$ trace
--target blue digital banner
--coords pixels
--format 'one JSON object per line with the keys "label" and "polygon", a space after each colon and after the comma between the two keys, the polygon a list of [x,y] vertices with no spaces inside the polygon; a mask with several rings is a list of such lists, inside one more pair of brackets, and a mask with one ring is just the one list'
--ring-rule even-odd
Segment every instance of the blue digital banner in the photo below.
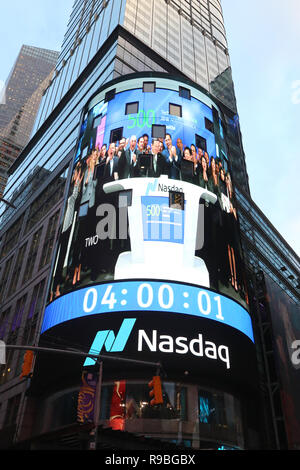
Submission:
{"label": "blue digital banner", "polygon": [[123,281],[106,284],[101,284],[77,290],[57,298],[46,307],[41,333],[61,323],[86,316],[112,312],[151,311],[190,315],[209,319],[233,327],[246,335],[254,342],[252,326],[250,315],[241,305],[227,297],[210,290],[186,284],[155,281]]}

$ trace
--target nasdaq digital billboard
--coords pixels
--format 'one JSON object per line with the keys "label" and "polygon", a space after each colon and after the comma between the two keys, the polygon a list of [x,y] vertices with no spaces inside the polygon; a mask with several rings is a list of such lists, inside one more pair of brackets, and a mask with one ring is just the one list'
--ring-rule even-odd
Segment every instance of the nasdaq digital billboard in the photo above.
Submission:
{"label": "nasdaq digital billboard", "polygon": [[[146,91],[141,81],[121,80],[112,87],[103,90],[88,103],[84,111],[51,280],[49,294],[41,332],[72,338],[71,328],[82,330],[86,349],[114,351],[113,346],[122,336],[125,347],[115,346],[119,354],[162,361],[174,369],[169,359],[176,356],[177,367],[192,365],[195,370],[202,371],[197,361],[202,356],[203,371],[211,369],[211,362],[218,364],[224,374],[247,375],[247,381],[252,382],[249,373],[243,372],[243,352],[252,355],[254,342],[248,303],[233,186],[221,112],[211,98],[197,90],[185,88],[175,81],[152,77],[156,84],[152,91]],[[120,333],[128,322],[132,326],[123,337]]]}

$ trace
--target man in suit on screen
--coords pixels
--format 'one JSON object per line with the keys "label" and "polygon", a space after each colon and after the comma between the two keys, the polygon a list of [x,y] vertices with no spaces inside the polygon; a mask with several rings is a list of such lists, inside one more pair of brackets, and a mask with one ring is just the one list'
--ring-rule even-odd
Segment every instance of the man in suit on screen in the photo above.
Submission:
{"label": "man in suit on screen", "polygon": [[136,136],[131,136],[128,148],[124,149],[123,150],[120,157],[119,156],[118,169],[119,179],[124,179],[133,177],[138,176],[137,151],[136,147],[137,141]]}

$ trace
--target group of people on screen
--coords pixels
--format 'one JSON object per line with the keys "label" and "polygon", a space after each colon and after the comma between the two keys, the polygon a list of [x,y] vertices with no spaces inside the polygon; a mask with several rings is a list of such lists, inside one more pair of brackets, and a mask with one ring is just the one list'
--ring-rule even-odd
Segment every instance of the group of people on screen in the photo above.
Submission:
{"label": "group of people on screen", "polygon": [[[104,144],[99,148],[95,148],[87,157],[85,163],[86,167],[81,169],[85,172],[84,187],[88,197],[97,191],[97,187],[102,188],[104,183],[119,179],[138,177],[158,177],[165,174],[171,179],[180,180],[192,183],[204,188],[216,194],[223,210],[228,211],[234,211],[233,204],[233,188],[229,172],[225,170],[221,159],[213,156],[209,157],[206,151],[192,144],[188,146],[183,144],[182,139],[178,138],[174,146],[171,134],[166,134],[164,139],[158,138],[150,140],[148,135],[144,134],[138,138],[134,134],[129,138],[123,138],[117,143]],[[78,164],[82,165],[80,159]]]}
{"label": "group of people on screen", "polygon": [[[211,156],[204,150],[193,145],[186,146],[179,137],[174,145],[171,134],[166,134],[164,139],[152,139],[150,144],[148,134],[144,135],[138,138],[134,135],[127,139],[123,138],[118,142],[92,149],[86,158],[78,158],[73,171],[70,190],[60,237],[60,248],[57,262],[53,293],[55,297],[61,294],[59,286],[67,279],[62,274],[64,270],[64,262],[66,258],[72,259],[70,281],[74,287],[80,281],[84,257],[82,253],[93,252],[85,247],[85,241],[91,234],[91,228],[95,228],[96,213],[97,207],[104,202],[110,202],[109,197],[103,190],[103,184],[120,179],[140,177],[158,177],[165,174],[170,179],[190,182],[217,194],[217,204],[224,216],[236,219],[236,213],[233,202],[233,190],[230,175],[224,168],[221,159]],[[232,287],[238,291],[235,255],[234,240],[222,251],[228,254]],[[222,224],[222,239],[232,238],[231,221]],[[97,256],[85,263],[92,266]],[[71,253],[68,247],[70,238],[73,238]],[[212,218],[212,212],[206,214],[208,219]],[[224,228],[228,224],[227,234],[225,237]],[[76,213],[76,222],[74,230],[74,217]],[[212,226],[210,219],[206,226]],[[212,239],[212,235],[208,234],[207,239]],[[103,249],[103,260],[105,254]]]}

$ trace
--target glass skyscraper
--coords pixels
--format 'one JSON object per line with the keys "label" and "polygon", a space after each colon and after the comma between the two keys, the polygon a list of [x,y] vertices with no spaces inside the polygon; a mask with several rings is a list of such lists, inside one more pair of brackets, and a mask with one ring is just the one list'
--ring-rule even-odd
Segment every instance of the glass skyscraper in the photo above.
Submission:
{"label": "glass skyscraper", "polygon": [[[184,408],[188,402],[198,404],[196,434],[190,433],[185,445],[200,446],[202,431],[208,447],[210,442],[223,446],[228,438],[231,447],[244,448],[286,448],[288,431],[278,424],[283,422],[283,409],[273,387],[279,380],[279,374],[273,373],[274,365],[269,359],[275,351],[268,349],[264,326],[270,326],[270,322],[261,323],[262,285],[265,275],[287,294],[293,305],[299,305],[299,259],[251,199],[233,84],[221,3],[217,0],[75,0],[57,63],[43,95],[31,140],[10,169],[4,198],[12,203],[16,209],[2,203],[0,207],[1,232],[0,261],[0,337],[8,344],[38,345],[49,279],[67,187],[86,111],[83,107],[104,90],[108,94],[126,87],[122,80],[128,78],[150,82],[170,77],[188,89],[193,88],[204,97],[213,101],[222,114],[226,131],[226,140],[236,190],[243,249],[249,286],[250,303],[256,334],[260,337],[257,348],[258,363],[264,390],[260,397],[264,411],[256,420],[252,403],[246,418],[239,394],[233,395],[224,390],[215,390],[207,386],[200,390],[187,387],[183,393],[177,382],[170,384],[174,398],[171,405],[176,408],[181,420],[192,424],[191,411]],[[26,382],[18,380],[24,352],[8,350],[6,366],[2,366],[0,382],[2,401],[0,420],[0,431],[10,445],[13,436],[16,442],[29,442],[34,431],[41,435],[74,422],[74,405],[78,392],[71,388],[64,396],[58,389],[49,395],[42,389],[38,392],[54,416],[52,420],[36,407],[34,401],[26,396]],[[41,424],[33,431],[30,413],[41,413]],[[70,440],[72,446],[80,445],[76,429]],[[171,441],[171,427],[163,439]],[[104,395],[110,393],[108,384],[103,390]],[[218,411],[214,417],[210,417],[213,407]],[[147,436],[156,437],[155,428]],[[38,438],[35,445],[42,447],[43,443]],[[56,446],[64,440],[57,436]],[[144,429],[138,428],[138,434],[145,434]],[[110,435],[101,439],[114,439]]]}
{"label": "glass skyscraper", "polygon": [[0,196],[2,196],[4,191],[6,179],[6,173],[8,169],[15,160],[21,151],[26,145],[30,138],[44,90],[47,87],[57,60],[58,56],[57,52],[30,46],[23,45],[7,80],[5,86],[0,107],[0,126],[1,148],[0,162],[1,168],[1,177]]}

